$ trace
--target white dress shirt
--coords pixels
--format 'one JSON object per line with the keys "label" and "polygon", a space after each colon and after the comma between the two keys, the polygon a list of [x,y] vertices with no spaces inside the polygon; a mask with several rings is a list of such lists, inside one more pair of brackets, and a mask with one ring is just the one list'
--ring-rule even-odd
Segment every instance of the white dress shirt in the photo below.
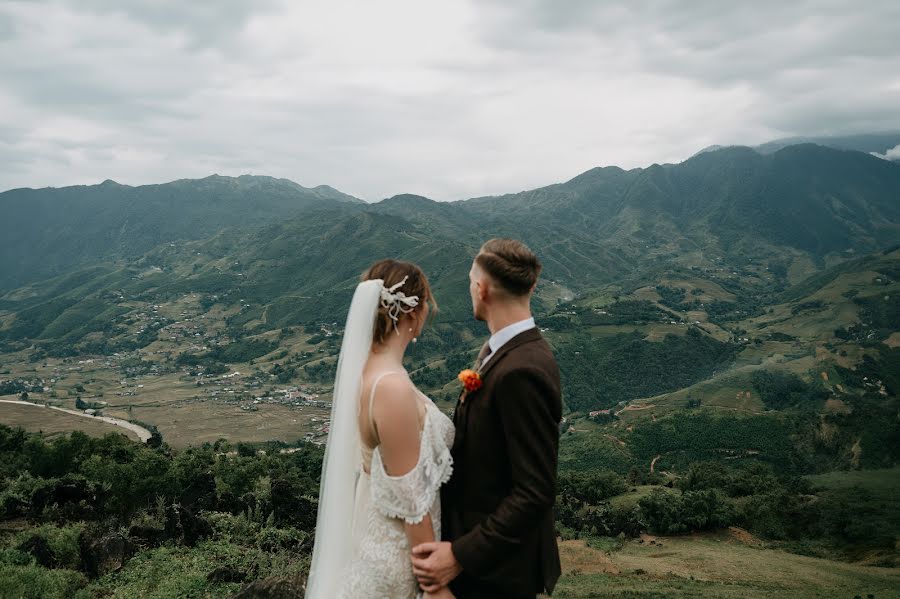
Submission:
{"label": "white dress shirt", "polygon": [[480,365],[484,366],[499,349],[515,337],[520,334],[536,327],[534,318],[532,317],[512,324],[505,327],[491,336],[488,341],[490,352],[482,361]]}

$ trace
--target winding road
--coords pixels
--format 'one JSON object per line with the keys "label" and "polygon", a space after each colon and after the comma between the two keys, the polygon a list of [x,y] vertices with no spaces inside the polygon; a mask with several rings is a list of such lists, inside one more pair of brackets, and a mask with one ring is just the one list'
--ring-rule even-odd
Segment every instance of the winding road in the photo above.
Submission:
{"label": "winding road", "polygon": [[92,416],[79,411],[18,400],[0,400],[0,403],[7,403],[19,405],[28,405],[36,408],[51,409],[61,411],[70,414],[97,420],[127,429],[137,434],[141,441],[145,443],[152,437],[152,433],[145,428],[133,423],[120,419],[104,416]]}

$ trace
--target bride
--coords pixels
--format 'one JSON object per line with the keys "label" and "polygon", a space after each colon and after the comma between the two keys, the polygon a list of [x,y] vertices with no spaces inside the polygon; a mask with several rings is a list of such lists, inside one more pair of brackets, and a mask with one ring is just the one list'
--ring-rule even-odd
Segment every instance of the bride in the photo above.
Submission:
{"label": "bride", "polygon": [[324,459],[315,541],[306,599],[322,599],[372,597],[398,599],[421,597],[447,599],[454,597],[447,588],[421,596],[410,563],[410,547],[440,538],[440,486],[449,479],[453,468],[450,450],[454,433],[452,421],[413,385],[402,363],[406,348],[421,333],[431,306],[435,305],[427,279],[418,265],[385,259],[371,266],[357,287],[348,313],[335,382],[330,431]]}

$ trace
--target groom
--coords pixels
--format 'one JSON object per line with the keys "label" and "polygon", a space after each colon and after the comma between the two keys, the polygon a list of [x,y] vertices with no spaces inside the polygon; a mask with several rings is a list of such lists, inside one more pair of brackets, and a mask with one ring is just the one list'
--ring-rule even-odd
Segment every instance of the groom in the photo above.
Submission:
{"label": "groom", "polygon": [[452,478],[442,489],[442,522],[443,542],[425,543],[413,548],[412,567],[423,589],[431,591],[447,585],[459,599],[534,599],[536,595],[551,592],[561,572],[552,511],[555,497],[561,399],[559,371],[550,349],[535,326],[529,305],[542,267],[538,259],[522,242],[508,239],[493,239],[483,245],[470,270],[470,290],[475,318],[486,322],[491,334],[475,365],[482,378],[482,388],[460,396],[455,413],[456,436],[452,449],[454,468]]}

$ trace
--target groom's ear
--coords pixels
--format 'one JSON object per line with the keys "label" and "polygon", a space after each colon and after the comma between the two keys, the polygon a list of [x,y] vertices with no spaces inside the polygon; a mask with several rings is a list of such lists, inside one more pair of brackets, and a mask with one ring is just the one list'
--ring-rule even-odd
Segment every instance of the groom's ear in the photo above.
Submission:
{"label": "groom's ear", "polygon": [[483,276],[476,280],[476,292],[479,300],[483,302],[487,299],[490,293],[490,280],[486,277]]}

